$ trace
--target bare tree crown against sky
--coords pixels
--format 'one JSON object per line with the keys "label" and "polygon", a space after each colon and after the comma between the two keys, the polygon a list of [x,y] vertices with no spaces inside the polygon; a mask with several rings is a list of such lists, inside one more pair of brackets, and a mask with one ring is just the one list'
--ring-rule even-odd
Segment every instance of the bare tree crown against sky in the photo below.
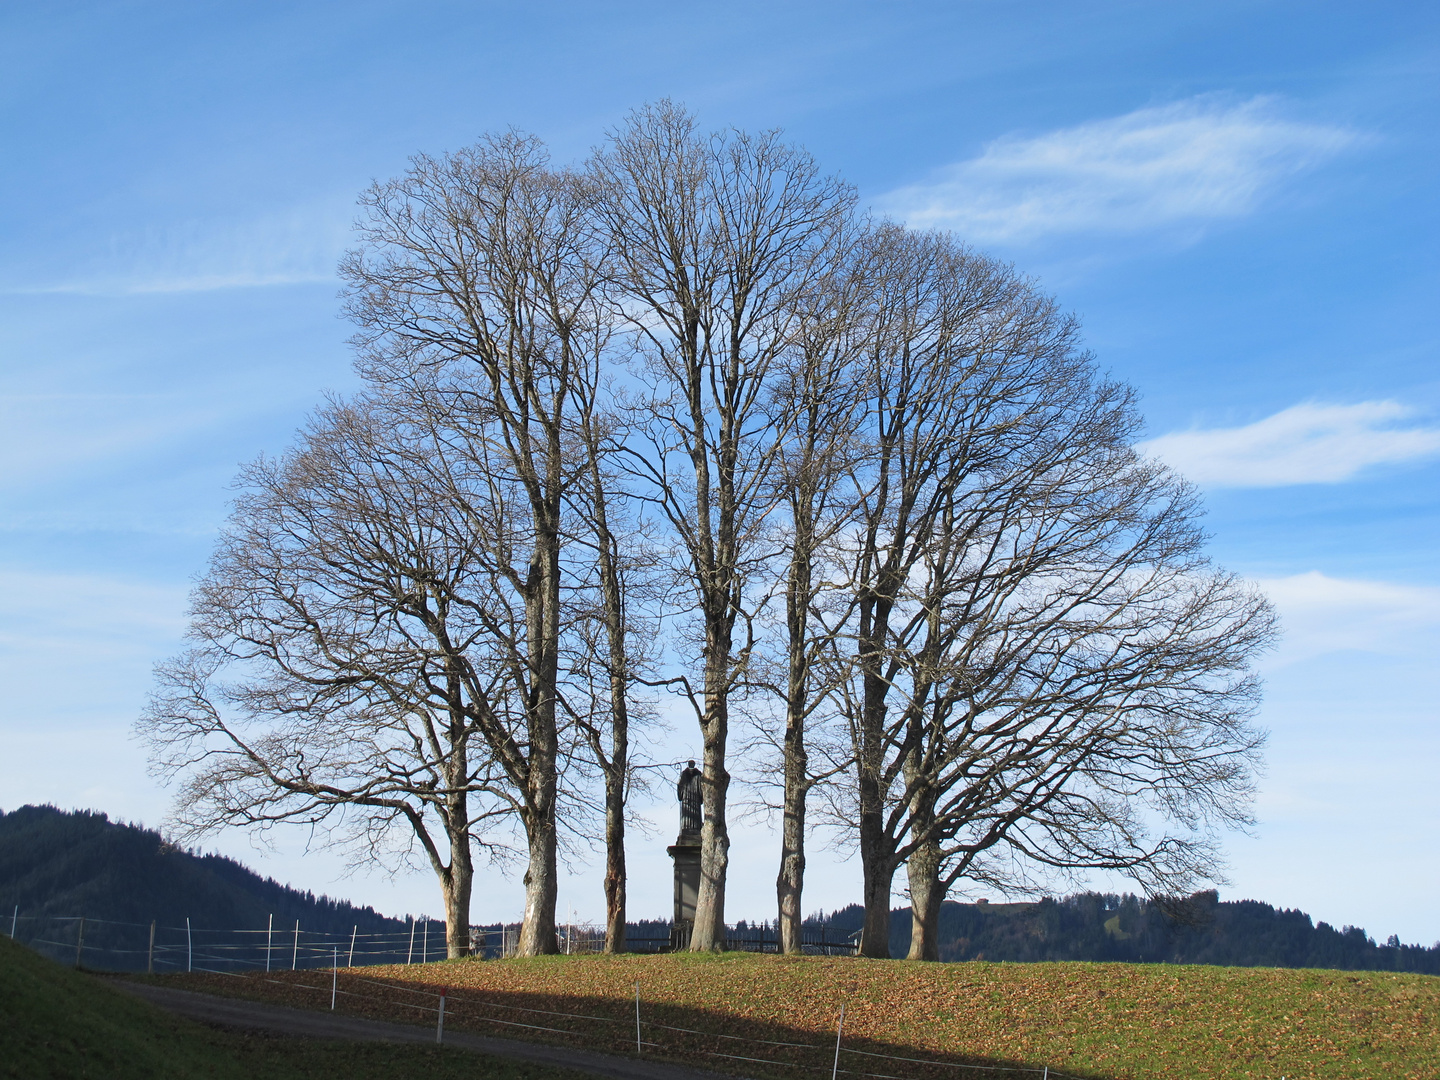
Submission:
{"label": "bare tree crown against sky", "polygon": [[[1261,738],[1247,723],[1259,693],[1248,666],[1274,635],[1269,606],[1205,560],[1195,495],[1179,478],[1130,449],[1139,424],[1130,389],[1101,377],[1070,319],[1014,270],[947,237],[857,217],[853,192],[776,134],[700,133],[691,114],[666,101],[634,112],[580,170],[555,168],[537,140],[511,132],[443,157],[417,156],[407,174],[363,194],[359,247],[341,266],[366,395],[322,413],[288,459],[248,469],[234,518],[195,600],[192,652],[165,666],[145,725],[161,765],[186,772],[177,815],[192,831],[293,819],[321,822],[369,851],[400,821],[426,852],[445,890],[452,954],[465,948],[472,843],[491,814],[512,813],[526,836],[524,954],[554,952],[559,831],[582,824],[586,792],[567,806],[566,779],[603,788],[608,946],[624,945],[624,825],[642,686],[669,685],[691,706],[703,745],[701,880],[691,948],[724,947],[733,725],[760,724],[780,757],[782,848],[776,894],[785,948],[799,949],[808,800],[819,782],[860,853],[866,914],[862,951],[884,956],[894,875],[907,866],[914,919],[912,956],[933,960],[940,900],[966,879],[1019,890],[1098,868],[1129,873],[1151,893],[1180,892],[1219,875],[1218,830],[1246,823]],[[843,730],[848,747],[812,763],[810,735]],[[653,673],[636,628],[662,627],[663,670]],[[735,708],[770,694],[778,708]],[[440,820],[449,858],[426,823]],[[581,749],[594,767],[566,770]]]}
{"label": "bare tree crown against sky", "polygon": [[728,799],[731,696],[743,681],[751,650],[754,591],[767,517],[776,500],[771,478],[792,421],[770,410],[773,372],[797,327],[801,298],[824,273],[853,205],[853,193],[841,183],[822,176],[809,156],[773,134],[699,134],[693,116],[669,102],[635,112],[590,164],[598,186],[597,207],[609,239],[611,272],[652,389],[634,400],[629,448],[632,473],[665,518],[675,539],[676,567],[693,597],[701,683],[686,689],[702,734],[704,820],[701,835],[701,878],[691,947],[699,951],[723,946],[725,885],[729,864]]}
{"label": "bare tree crown against sky", "polygon": [[496,627],[513,622],[513,611],[493,601],[498,583],[491,548],[513,542],[502,519],[479,523],[453,492],[435,484],[432,440],[382,403],[363,401],[322,410],[286,459],[256,462],[240,475],[244,490],[193,601],[190,635],[196,647],[157,669],[157,687],[141,725],[159,771],[184,777],[171,820],[183,836],[197,836],[228,825],[264,829],[282,821],[316,824],[362,860],[402,859],[417,846],[441,883],[450,955],[467,952],[474,844],[492,847],[504,836],[495,822],[515,809],[506,777],[482,731],[493,703],[507,711],[510,660]]}

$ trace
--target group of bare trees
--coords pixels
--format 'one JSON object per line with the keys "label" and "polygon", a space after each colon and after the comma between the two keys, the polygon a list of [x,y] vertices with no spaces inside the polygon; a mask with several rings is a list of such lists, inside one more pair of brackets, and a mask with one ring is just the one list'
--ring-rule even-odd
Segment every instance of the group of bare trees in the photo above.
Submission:
{"label": "group of bare trees", "polygon": [[174,822],[184,832],[307,821],[367,859],[423,854],[442,885],[451,955],[465,951],[476,852],[503,856],[512,831],[524,840],[523,954],[554,951],[559,851],[566,838],[603,837],[608,949],[625,948],[625,826],[643,719],[663,694],[693,709],[703,751],[702,877],[691,948],[724,944],[731,773],[738,745],[768,747],[782,837],[776,896],[783,947],[798,951],[807,838],[817,820],[857,846],[863,871],[864,954],[886,955],[893,878],[905,866],[914,919],[911,956],[933,960],[940,902],[962,880],[1022,891],[1098,868],[1129,873],[1154,895],[1180,894],[1217,873],[1217,830],[1246,821],[1260,737],[1247,723],[1258,693],[1248,665],[1274,632],[1265,601],[1205,561],[1194,495],[1180,479],[1130,450],[1139,421],[1129,390],[1100,376],[1070,319],[1015,271],[946,236],[866,221],[848,189],[774,134],[701,134],[689,114],[669,103],[636,111],[580,169],[555,168],[538,141],[511,132],[442,158],[417,157],[405,176],[365,192],[359,246],[341,266],[365,391],[318,411],[286,456],[253,464],[193,604],[190,650],[163,665],[142,726],[163,774],[183,777]]}

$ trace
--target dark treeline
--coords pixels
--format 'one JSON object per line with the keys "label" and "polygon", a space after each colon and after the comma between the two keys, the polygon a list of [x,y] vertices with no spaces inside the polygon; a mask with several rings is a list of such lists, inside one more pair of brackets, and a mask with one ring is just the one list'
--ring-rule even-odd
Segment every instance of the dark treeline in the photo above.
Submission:
{"label": "dark treeline", "polygon": [[[1440,974],[1440,942],[1429,948],[1401,944],[1396,936],[1379,945],[1360,927],[1335,928],[1299,910],[1280,909],[1256,900],[1220,901],[1214,890],[1197,893],[1172,913],[1157,903],[1131,895],[1088,893],[1034,903],[994,904],[945,903],[941,908],[939,953],[942,961],[986,960],[1000,962],[1071,961],[1198,964],[1403,971]],[[890,947],[893,955],[906,954],[912,922],[909,908],[892,911]],[[864,911],[853,904],[829,916],[829,925],[857,932],[863,924]]]}
{"label": "dark treeline", "polygon": [[55,918],[87,916],[86,942],[97,951],[121,944],[132,947],[143,938],[114,923],[147,925],[153,920],[162,928],[184,927],[187,917],[197,930],[265,930],[273,916],[275,926],[291,932],[297,920],[306,934],[399,936],[407,931],[408,923],[347,902],[303,892],[258,875],[232,859],[183,850],[167,843],[157,831],[111,821],[103,813],[27,805],[8,813],[0,812],[0,908],[6,934],[17,910],[22,919],[19,939],[74,933],[70,926],[50,925]]}

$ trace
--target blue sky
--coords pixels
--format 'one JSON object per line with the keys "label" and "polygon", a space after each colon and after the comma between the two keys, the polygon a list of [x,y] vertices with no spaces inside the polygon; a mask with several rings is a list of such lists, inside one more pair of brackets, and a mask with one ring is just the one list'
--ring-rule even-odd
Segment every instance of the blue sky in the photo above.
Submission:
{"label": "blue sky", "polygon": [[[1173,463],[1205,490],[1215,559],[1267,588],[1286,619],[1286,641],[1268,661],[1263,723],[1273,732],[1254,835],[1232,837],[1229,898],[1253,897],[1428,945],[1440,937],[1440,708],[1440,572],[1440,407],[1436,183],[1440,153],[1440,9],[1412,3],[1226,3],[832,2],[820,3],[148,3],[11,3],[0,10],[0,694],[0,808],[41,800],[159,824],[169,797],[130,735],[155,663],[178,647],[190,581],[203,568],[239,462],[280,449],[323,392],[353,387],[333,272],[362,185],[398,173],[411,153],[445,151],[512,124],[541,135],[562,160],[583,156],[630,107],[669,95],[712,125],[784,129],[882,214],[948,229],[1018,265],[1081,317],[1100,363],[1138,388],[1150,427],[1144,449]],[[213,844],[284,880],[403,912],[438,909],[430,875],[340,877],[341,861],[287,835],[267,854],[234,834]],[[757,820],[736,841],[730,916],[772,917],[776,840]],[[631,897],[637,916],[669,909],[665,840],[674,811],[662,800],[653,838],[634,838]],[[808,906],[832,908],[858,897],[857,873],[840,852],[816,852]],[[603,910],[596,867],[576,862],[560,902],[593,919]],[[477,890],[476,919],[516,918],[521,887],[495,876]]]}

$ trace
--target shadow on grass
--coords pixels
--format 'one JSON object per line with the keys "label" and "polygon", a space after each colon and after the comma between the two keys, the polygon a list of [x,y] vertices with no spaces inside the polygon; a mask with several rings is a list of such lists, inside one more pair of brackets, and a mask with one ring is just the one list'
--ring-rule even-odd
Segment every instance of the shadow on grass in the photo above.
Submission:
{"label": "shadow on grass", "polygon": [[[941,1052],[900,1042],[846,1035],[841,1040],[837,1070],[835,1038],[804,1027],[736,1015],[730,1011],[642,1000],[640,1035],[643,1057],[767,1080],[812,1080],[832,1074],[852,1080],[1032,1080],[1048,1076],[1054,1080],[1109,1080],[1108,1074],[991,1057]],[[445,991],[444,1030],[634,1057],[638,1053],[634,1004],[611,997],[489,990],[431,982],[383,979],[340,971],[336,985],[336,1012],[416,1026],[436,1024],[440,991]],[[329,1010],[331,987],[328,972],[285,972],[272,974],[223,975],[204,973],[156,978],[167,985],[307,1009]]]}

